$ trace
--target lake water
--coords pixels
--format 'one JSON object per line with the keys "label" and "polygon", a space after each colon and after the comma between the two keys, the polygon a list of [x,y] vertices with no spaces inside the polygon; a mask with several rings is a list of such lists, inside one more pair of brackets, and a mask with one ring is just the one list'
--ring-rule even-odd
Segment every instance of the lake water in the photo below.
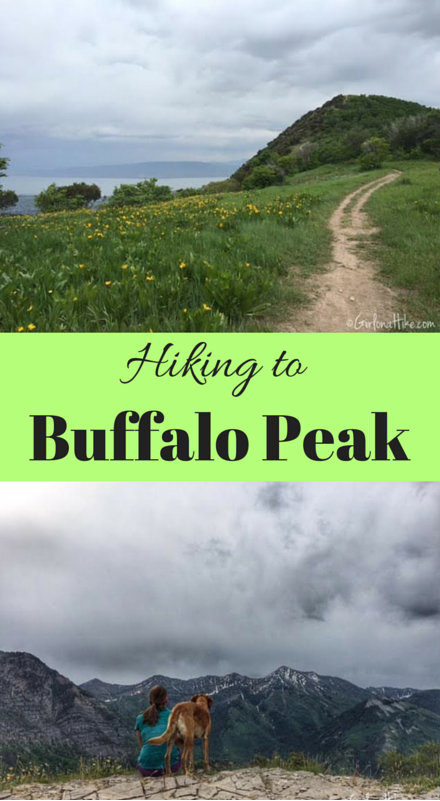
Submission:
{"label": "lake water", "polygon": [[[99,186],[102,196],[110,196],[116,187],[122,184],[137,184],[142,179],[136,178],[101,178],[79,177],[25,176],[8,176],[0,179],[3,190],[10,189],[16,192],[19,197],[19,203],[9,211],[16,214],[33,213],[37,212],[34,202],[35,195],[45,189],[53,182],[58,186],[84,182],[90,184],[94,183]],[[212,181],[220,181],[225,179],[219,177],[190,177],[186,178],[179,178],[159,179],[157,184],[170,186],[174,190],[190,187],[197,188]]]}

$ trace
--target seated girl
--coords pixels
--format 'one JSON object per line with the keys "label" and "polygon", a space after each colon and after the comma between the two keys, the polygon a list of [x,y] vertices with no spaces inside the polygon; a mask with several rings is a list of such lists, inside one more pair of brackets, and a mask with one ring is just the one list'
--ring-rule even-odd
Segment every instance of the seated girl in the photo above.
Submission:
{"label": "seated girl", "polygon": [[[149,739],[163,734],[167,727],[170,710],[165,707],[169,701],[167,691],[163,686],[157,685],[150,690],[149,696],[150,706],[136,718],[135,730],[140,750],[137,763],[137,767],[142,776],[162,776],[165,772],[165,756],[167,748],[166,742],[163,746],[147,745]],[[181,761],[179,749],[174,745],[171,755],[171,771],[175,773],[181,768]]]}

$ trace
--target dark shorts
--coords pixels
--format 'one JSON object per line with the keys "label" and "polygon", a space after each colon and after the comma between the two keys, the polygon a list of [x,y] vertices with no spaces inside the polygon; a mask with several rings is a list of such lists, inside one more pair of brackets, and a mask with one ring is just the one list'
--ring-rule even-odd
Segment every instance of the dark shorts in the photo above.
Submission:
{"label": "dark shorts", "polygon": [[[165,771],[162,769],[155,769],[151,770],[145,769],[139,764],[137,764],[137,768],[140,773],[143,777],[159,777],[164,775]],[[171,766],[171,772],[176,773],[180,770],[181,766],[181,762]]]}

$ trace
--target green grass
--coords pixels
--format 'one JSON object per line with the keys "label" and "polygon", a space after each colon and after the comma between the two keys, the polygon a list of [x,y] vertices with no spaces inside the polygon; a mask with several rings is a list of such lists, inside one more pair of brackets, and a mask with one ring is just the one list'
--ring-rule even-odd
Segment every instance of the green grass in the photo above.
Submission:
{"label": "green grass", "polygon": [[304,753],[297,753],[293,752],[288,757],[284,758],[275,753],[272,757],[268,758],[260,756],[255,756],[253,763],[255,766],[263,768],[280,768],[289,771],[305,771],[310,772],[316,775],[328,772],[328,765],[319,762],[306,756]]}
{"label": "green grass", "polygon": [[[171,202],[137,208],[68,212],[21,218],[2,218],[0,228],[0,331],[235,331],[255,329],[258,318],[273,319],[286,303],[299,304],[304,301],[303,278],[328,260],[331,239],[324,223],[332,208],[349,189],[370,178],[348,171],[328,177],[324,167],[294,184],[248,192],[178,199]],[[281,281],[291,266],[296,264],[294,280],[289,280],[288,291]]]}
{"label": "green grass", "polygon": [[431,321],[436,325],[426,329],[432,331],[440,329],[440,166],[438,162],[407,162],[392,164],[396,168],[402,170],[403,176],[373,195],[368,204],[367,210],[374,223],[381,228],[376,238],[375,257],[379,264],[384,282],[402,291],[402,311],[415,321]]}
{"label": "green grass", "polygon": [[119,209],[107,207],[95,212],[81,211],[2,220],[0,252],[2,271],[0,283],[0,329],[4,331],[199,331],[242,330],[252,319],[266,311],[275,298],[280,276],[291,261],[295,248],[295,232],[307,226],[313,203],[312,198],[289,187],[252,194],[184,198],[161,204]]}
{"label": "green grass", "polygon": [[0,771],[0,790],[8,789],[21,784],[39,783],[44,784],[77,780],[92,780],[116,775],[133,774],[133,769],[115,759],[97,757],[93,759],[86,759],[79,757],[74,767],[56,767],[51,763],[27,760],[17,760],[14,766],[10,766]]}
{"label": "green grass", "polygon": [[399,783],[403,785],[408,792],[413,793],[425,792],[440,786],[440,742],[427,742],[416,751],[410,754],[406,755],[393,751],[386,752],[380,761],[380,766],[384,783],[388,784]]}
{"label": "green grass", "polygon": [[[305,278],[322,270],[331,259],[331,236],[326,225],[331,212],[348,192],[388,172],[390,167],[361,174],[355,164],[326,165],[294,176],[287,185],[246,192],[183,198],[156,205],[118,209],[105,207],[97,211],[82,211],[13,218],[3,217],[0,221],[0,332],[74,331],[226,331],[273,330],[276,322],[306,301]],[[401,311],[438,321],[439,281],[438,259],[439,243],[438,165],[404,162],[405,177],[374,194],[368,208],[383,228],[376,242],[377,259],[382,265],[384,281],[406,289],[408,301]]]}

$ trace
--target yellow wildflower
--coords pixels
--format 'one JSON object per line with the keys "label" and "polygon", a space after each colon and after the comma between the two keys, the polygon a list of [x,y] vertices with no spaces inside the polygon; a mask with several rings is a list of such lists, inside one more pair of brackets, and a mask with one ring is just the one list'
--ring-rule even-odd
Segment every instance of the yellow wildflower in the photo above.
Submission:
{"label": "yellow wildflower", "polygon": [[33,306],[31,305],[30,305],[27,310],[28,312],[33,310]]}
{"label": "yellow wildflower", "polygon": [[126,270],[128,269],[128,265],[127,264],[123,264],[121,267],[122,270]]}
{"label": "yellow wildflower", "polygon": [[147,275],[146,278],[147,281],[155,281],[154,276],[150,275]]}
{"label": "yellow wildflower", "polygon": [[85,264],[81,264],[83,263],[79,264],[79,269],[85,269]]}
{"label": "yellow wildflower", "polygon": [[34,331],[36,329],[36,325],[32,323],[31,322],[28,326],[28,330],[30,331]]}
{"label": "yellow wildflower", "polygon": [[24,330],[24,326],[19,326],[17,329],[17,331],[21,333],[22,332],[24,332],[25,328]]}
{"label": "yellow wildflower", "polygon": [[108,280],[109,281],[105,281],[105,286],[109,287],[110,285],[111,287],[112,281]]}
{"label": "yellow wildflower", "polygon": [[211,309],[211,307],[205,303],[203,303],[203,309],[206,311],[210,311]]}
{"label": "yellow wildflower", "polygon": [[179,263],[179,269],[185,269],[187,266],[187,264],[183,261]]}

